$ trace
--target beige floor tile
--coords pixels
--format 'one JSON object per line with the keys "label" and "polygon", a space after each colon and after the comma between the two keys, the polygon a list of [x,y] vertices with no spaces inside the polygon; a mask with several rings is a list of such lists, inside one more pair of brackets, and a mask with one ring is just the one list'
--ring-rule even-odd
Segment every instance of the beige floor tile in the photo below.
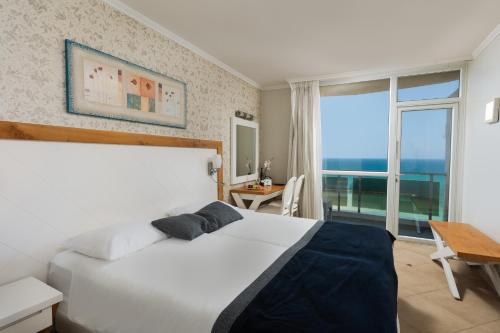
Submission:
{"label": "beige floor tile", "polygon": [[431,267],[423,267],[426,265],[412,266],[398,265],[396,269],[397,269],[399,285],[399,295],[402,296],[414,295],[432,291],[447,288],[447,284],[443,273],[437,272],[428,273],[434,269]]}
{"label": "beige floor tile", "polygon": [[489,333],[499,333],[500,331],[500,320],[499,320],[492,322],[478,326],[486,332]]}
{"label": "beige floor tile", "polygon": [[[459,331],[459,333],[499,333],[500,331],[500,319],[496,321],[480,325],[463,331]],[[403,331],[400,332],[403,333]]]}
{"label": "beige floor tile", "polygon": [[429,254],[435,251],[433,246],[400,241],[395,243],[394,252],[396,270],[398,274],[399,285],[398,294],[398,309],[401,327],[401,333],[426,332],[444,333],[448,332],[477,333],[500,333],[500,299],[496,294],[483,270],[477,266],[472,267],[461,261],[450,261],[463,301],[457,301],[451,296],[441,265],[434,262],[429,258]]}
{"label": "beige floor tile", "polygon": [[411,250],[405,248],[401,248],[397,250],[396,249],[394,256],[395,262],[402,264],[412,265],[414,266],[428,263],[430,259],[428,255],[423,254],[415,252]]}
{"label": "beige floor tile", "polygon": [[400,332],[403,333],[421,333],[422,331],[417,328],[413,326],[408,322],[403,320],[400,317]]}
{"label": "beige floor tile", "polygon": [[[468,329],[459,331],[459,333],[489,333],[480,327],[478,326],[477,326]],[[402,331],[401,333],[403,333]]]}
{"label": "beige floor tile", "polygon": [[421,295],[409,296],[411,297],[400,298],[398,304],[398,313],[401,320],[405,321],[414,327],[418,327],[422,332],[443,333],[454,332],[475,326],[470,322],[443,307],[425,299]]}
{"label": "beige floor tile", "polygon": [[428,256],[432,253],[436,251],[436,246],[433,244],[425,244],[413,242],[402,241],[398,241],[396,242],[395,243],[395,248],[400,248],[409,250],[414,252],[417,253]]}
{"label": "beige floor tile", "polygon": [[487,296],[478,294],[472,291],[461,301],[455,300],[447,289],[443,289],[423,294],[419,295],[434,305],[444,308],[448,311],[474,325],[475,326],[483,323],[492,321],[500,318],[500,300],[497,296],[492,294]]}

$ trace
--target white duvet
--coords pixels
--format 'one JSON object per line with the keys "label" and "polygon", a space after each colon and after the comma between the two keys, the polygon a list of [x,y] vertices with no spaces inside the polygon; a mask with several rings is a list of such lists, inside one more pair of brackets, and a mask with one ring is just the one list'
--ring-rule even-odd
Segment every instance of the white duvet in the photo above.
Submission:
{"label": "white duvet", "polygon": [[49,275],[50,284],[64,292],[64,300],[60,307],[60,315],[94,332],[150,332],[195,333],[210,332],[215,321],[221,312],[249,285],[288,248],[300,239],[315,221],[239,210],[245,218],[210,234],[205,234],[192,241],[186,241],[170,238],[159,242],[117,261],[106,261],[90,258],[71,251],[62,252],[52,260]]}

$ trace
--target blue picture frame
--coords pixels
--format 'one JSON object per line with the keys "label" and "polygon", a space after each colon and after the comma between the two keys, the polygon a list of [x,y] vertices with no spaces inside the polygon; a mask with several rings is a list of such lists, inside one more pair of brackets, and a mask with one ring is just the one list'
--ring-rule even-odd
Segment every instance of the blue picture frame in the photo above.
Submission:
{"label": "blue picture frame", "polygon": [[[185,129],[187,125],[187,84],[181,81],[79,43],[66,39],[65,44],[66,76],[66,90],[67,112],[74,114],[163,126]],[[109,75],[109,79],[97,72],[96,76],[100,75],[100,85],[95,85],[88,89],[86,71],[89,63],[96,64],[101,62],[105,65],[104,74],[108,67],[118,73],[113,82],[113,75]],[[131,82],[137,85],[135,95],[128,90]],[[104,80],[110,81],[112,85],[103,85]],[[127,82],[131,78],[139,79]],[[97,67],[102,71],[102,66]],[[93,75],[88,76],[94,79]]]}

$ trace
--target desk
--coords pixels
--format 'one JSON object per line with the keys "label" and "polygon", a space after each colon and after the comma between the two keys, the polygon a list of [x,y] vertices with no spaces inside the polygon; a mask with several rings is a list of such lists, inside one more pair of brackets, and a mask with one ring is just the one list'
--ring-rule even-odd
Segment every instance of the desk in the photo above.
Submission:
{"label": "desk", "polygon": [[[261,186],[257,189],[248,189],[246,185],[237,188],[231,189],[230,192],[238,207],[244,209],[257,210],[259,206],[262,202],[276,197],[282,194],[284,187],[283,185]],[[250,200],[252,201],[251,205],[247,208],[243,200]]]}
{"label": "desk", "polygon": [[455,299],[460,299],[460,295],[458,291],[448,259],[456,259],[465,261],[469,263],[475,263],[481,265],[491,279],[498,294],[500,297],[500,277],[496,269],[495,265],[500,263],[500,244],[490,238],[469,224],[463,223],[447,222],[429,221],[438,251],[430,255],[432,260],[439,260],[443,267],[450,291]]}

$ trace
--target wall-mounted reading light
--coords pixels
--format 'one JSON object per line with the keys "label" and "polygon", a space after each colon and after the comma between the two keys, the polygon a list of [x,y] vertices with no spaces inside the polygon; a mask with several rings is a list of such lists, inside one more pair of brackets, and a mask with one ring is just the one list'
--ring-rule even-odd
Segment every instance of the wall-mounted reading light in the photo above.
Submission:
{"label": "wall-mounted reading light", "polygon": [[251,121],[253,120],[254,116],[248,113],[238,110],[234,112],[236,117]]}
{"label": "wall-mounted reading light", "polygon": [[485,122],[489,124],[496,123],[499,121],[499,116],[500,98],[495,98],[494,100],[486,104],[485,118]]}
{"label": "wall-mounted reading light", "polygon": [[222,158],[220,154],[217,154],[210,158],[208,164],[208,173],[211,177],[212,176],[216,174],[218,169],[220,169],[222,165]]}

